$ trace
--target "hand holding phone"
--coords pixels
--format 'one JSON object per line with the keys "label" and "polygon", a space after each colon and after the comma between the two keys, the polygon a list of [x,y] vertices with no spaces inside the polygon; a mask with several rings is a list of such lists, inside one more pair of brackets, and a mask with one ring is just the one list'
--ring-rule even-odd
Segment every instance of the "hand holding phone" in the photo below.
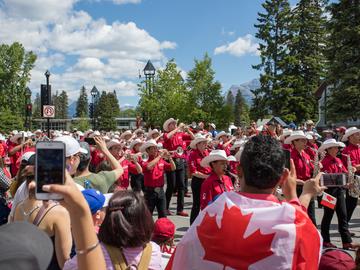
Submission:
{"label": "hand holding phone", "polygon": [[65,145],[63,142],[53,141],[41,141],[36,144],[35,174],[36,188],[36,198],[40,200],[58,200],[63,199],[62,195],[58,194],[45,192],[42,187],[45,185],[56,184],[64,185],[65,177]]}
{"label": "hand holding phone", "polygon": [[330,173],[326,174],[322,174],[322,175],[320,180],[321,186],[332,187],[342,187],[346,185],[346,174],[336,173]]}

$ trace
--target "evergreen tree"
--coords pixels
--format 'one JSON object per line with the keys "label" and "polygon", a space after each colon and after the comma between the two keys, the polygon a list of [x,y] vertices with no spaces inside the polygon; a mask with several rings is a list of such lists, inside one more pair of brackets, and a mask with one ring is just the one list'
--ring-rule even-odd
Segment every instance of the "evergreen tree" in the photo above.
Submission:
{"label": "evergreen tree", "polygon": [[212,67],[212,62],[210,57],[206,53],[202,60],[195,60],[195,66],[188,74],[187,83],[187,87],[189,90],[189,104],[187,107],[193,109],[188,115],[187,122],[196,121],[215,122],[222,127],[227,127],[229,123],[229,113],[228,109],[225,105],[224,97],[221,94],[221,84],[217,81],[215,81],[215,73]]}
{"label": "evergreen tree", "polygon": [[335,86],[328,98],[327,107],[327,118],[333,121],[343,121],[349,119],[355,120],[360,118],[360,27],[360,0],[341,0],[330,5],[329,9],[331,13],[331,18],[328,24],[329,39],[327,46],[327,57],[329,64],[327,79],[328,84]]}
{"label": "evergreen tree", "polygon": [[67,119],[68,117],[68,97],[66,91],[63,90],[57,98],[57,104],[58,108],[57,117],[59,119]]}
{"label": "evergreen tree", "polygon": [[88,98],[85,86],[82,86],[80,90],[80,95],[77,101],[76,108],[76,117],[80,117],[85,115],[85,117],[88,117],[89,115]]}
{"label": "evergreen tree", "polygon": [[233,107],[234,105],[234,97],[231,91],[229,90],[226,97],[226,105]]}
{"label": "evergreen tree", "polygon": [[39,93],[37,93],[35,97],[35,99],[33,105],[33,113],[32,118],[35,119],[40,119],[41,117],[41,109],[42,111],[41,104],[41,98]]}
{"label": "evergreen tree", "polygon": [[249,124],[250,120],[249,115],[249,109],[243,96],[242,95],[240,90],[239,89],[235,98],[234,113],[234,119],[235,117],[234,125],[237,126],[242,126],[248,124]]}
{"label": "evergreen tree", "polygon": [[117,99],[113,92],[107,93],[103,90],[99,99],[98,103],[96,107],[95,114],[99,116],[98,117],[97,128],[103,130],[109,131],[111,130],[115,130],[117,127],[116,119],[114,119],[120,115],[120,110]]}
{"label": "evergreen tree", "polygon": [[266,0],[262,5],[265,10],[265,13],[258,13],[258,22],[255,26],[258,30],[256,37],[261,41],[259,45],[261,63],[253,67],[256,69],[261,71],[260,80],[261,86],[259,90],[257,90],[257,101],[253,103],[253,107],[260,105],[262,105],[262,107],[253,108],[261,118],[270,112],[274,114],[279,114],[281,109],[281,94],[283,90],[280,87],[279,83],[283,80],[282,75],[282,69],[287,53],[287,44],[289,40],[289,36],[290,6],[288,0]]}
{"label": "evergreen tree", "polygon": [[317,112],[317,103],[314,94],[319,86],[321,80],[324,76],[325,64],[324,55],[325,23],[326,22],[324,14],[326,0],[300,0],[292,12],[292,16],[290,22],[290,29],[291,37],[288,44],[288,53],[282,66],[283,74],[280,84],[281,93],[279,97],[280,103],[283,107],[278,110],[280,115],[287,121],[294,121],[301,122],[307,119],[312,119],[316,118]]}

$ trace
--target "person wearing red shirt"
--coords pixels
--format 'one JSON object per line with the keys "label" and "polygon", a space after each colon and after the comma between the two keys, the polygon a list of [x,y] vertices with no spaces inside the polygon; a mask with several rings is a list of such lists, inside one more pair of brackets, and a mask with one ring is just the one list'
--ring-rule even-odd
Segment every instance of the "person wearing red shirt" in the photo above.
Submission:
{"label": "person wearing red shirt", "polygon": [[[349,227],[347,219],[346,205],[345,196],[345,188],[341,187],[328,187],[325,192],[337,198],[335,210],[338,220],[338,229],[341,236],[343,247],[345,249],[351,248],[355,248],[356,244],[352,242],[351,235],[349,231]],[[326,155],[322,161],[321,160],[322,167],[321,171],[325,173],[342,173],[347,174],[348,172],[346,168],[342,162],[337,156],[340,147],[345,147],[344,143],[338,142],[334,139],[330,139],[325,141],[319,149],[319,152],[323,152],[326,151]],[[336,248],[336,246],[331,243],[329,231],[331,222],[334,212],[334,210],[328,207],[324,207],[324,213],[323,218],[321,224],[321,234],[324,240],[323,244],[324,248]]]}
{"label": "person wearing red shirt", "polygon": [[211,170],[211,173],[202,184],[201,188],[200,209],[202,210],[209,204],[216,200],[218,196],[225,192],[234,190],[234,188],[230,177],[225,174],[226,167],[228,162],[228,159],[224,150],[213,150],[209,155],[202,159],[200,165],[205,168],[210,166]]}
{"label": "person wearing red shirt", "polygon": [[13,177],[17,174],[18,170],[18,168],[16,164],[17,160],[21,157],[22,153],[23,153],[29,150],[28,149],[33,147],[33,143],[31,139],[28,139],[27,134],[26,132],[20,132],[12,136],[8,142],[8,152],[11,162],[10,170],[11,174]]}
{"label": "person wearing red shirt", "polygon": [[290,136],[293,131],[290,129],[284,129],[283,128],[282,133],[279,137],[279,139],[282,145],[282,148],[286,150],[291,151],[292,149],[292,144],[285,144],[284,142],[286,138]]}
{"label": "person wearing red shirt", "polygon": [[[185,167],[184,169],[185,156],[175,153],[174,156],[175,157],[174,161],[176,165],[176,170],[166,173],[167,182],[166,197],[167,214],[171,215],[169,208],[175,184],[176,184],[177,188],[177,215],[184,216],[189,216],[184,210],[185,175]],[[164,122],[163,127],[164,131],[166,132],[163,136],[164,140],[163,147],[169,151],[176,151],[180,147],[185,151],[183,141],[194,137],[193,133],[182,123],[178,127],[176,119],[170,118]]]}
{"label": "person wearing red shirt", "polygon": [[[144,191],[144,177],[142,173],[138,173],[135,167],[135,165],[133,161],[130,165],[129,169],[130,175],[130,184],[133,191],[137,192]],[[140,139],[136,139],[131,142],[131,143],[129,148],[133,157],[137,158],[138,163],[141,164],[142,162],[139,149],[140,149],[140,147],[143,143]]]}
{"label": "person wearing red shirt", "polygon": [[215,140],[219,140],[220,141],[218,145],[217,144],[217,149],[222,150],[224,150],[227,156],[231,155],[230,154],[230,151],[232,142],[237,138],[235,137],[234,137],[231,139],[229,139],[229,134],[223,131],[221,131],[216,135]]}
{"label": "person wearing red shirt", "polygon": [[[144,175],[144,196],[149,210],[152,214],[156,206],[158,214],[158,218],[166,217],[166,200],[164,190],[163,188],[164,184],[164,172],[174,171],[176,168],[175,164],[172,158],[167,150],[159,152],[156,141],[151,139],[145,143],[141,146],[140,151],[144,153],[145,151],[150,158],[142,163],[142,167]],[[164,160],[167,159],[168,161]]]}
{"label": "person wearing red shirt", "polygon": [[[360,177],[360,130],[355,127],[350,127],[352,128],[347,129],[345,133],[342,138],[343,143],[344,142],[348,141],[348,146],[345,147],[342,153],[343,154],[342,159],[343,163],[348,167],[347,156],[349,156],[356,175]],[[355,209],[357,205],[358,199],[351,196],[347,192],[346,200],[347,218],[349,222]]]}
{"label": "person wearing red shirt", "polygon": [[209,154],[206,148],[207,146],[207,139],[199,133],[195,135],[195,139],[191,141],[190,145],[191,149],[194,149],[190,152],[189,159],[189,170],[192,177],[191,186],[193,197],[193,203],[190,216],[190,226],[198,215],[200,210],[200,198],[201,186],[204,181],[209,175],[211,171],[211,167],[205,167],[205,168],[200,165],[201,161],[204,157],[208,156]]}
{"label": "person wearing red shirt", "polygon": [[308,141],[306,146],[305,151],[310,157],[313,162],[315,159],[316,153],[318,149],[318,145],[316,143],[316,134],[312,131],[308,132],[305,134],[308,135]]}
{"label": "person wearing red shirt", "polygon": [[[309,155],[304,151],[306,147],[308,137],[300,130],[296,130],[298,131],[293,131],[289,137],[285,139],[285,144],[292,144],[293,148],[290,153],[290,156],[293,161],[296,170],[297,180],[297,193],[299,197],[302,192],[303,186],[305,182],[312,178],[314,166]],[[309,202],[308,212],[309,216],[316,227],[315,208],[315,203],[313,199]]]}

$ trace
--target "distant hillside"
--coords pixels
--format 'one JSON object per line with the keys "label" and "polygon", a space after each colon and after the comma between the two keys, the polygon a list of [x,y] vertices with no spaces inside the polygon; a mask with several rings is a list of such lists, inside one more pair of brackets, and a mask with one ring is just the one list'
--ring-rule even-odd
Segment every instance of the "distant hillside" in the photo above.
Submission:
{"label": "distant hillside", "polygon": [[73,101],[69,100],[68,112],[68,116],[70,117],[74,117],[76,113],[76,106],[77,102],[75,101]]}
{"label": "distant hillside", "polygon": [[234,97],[235,97],[238,91],[239,89],[248,104],[251,105],[252,103],[253,93],[252,95],[251,90],[254,90],[259,88],[260,86],[260,81],[257,79],[256,79],[251,80],[251,81],[243,83],[239,85],[232,85],[228,91],[231,91]]}

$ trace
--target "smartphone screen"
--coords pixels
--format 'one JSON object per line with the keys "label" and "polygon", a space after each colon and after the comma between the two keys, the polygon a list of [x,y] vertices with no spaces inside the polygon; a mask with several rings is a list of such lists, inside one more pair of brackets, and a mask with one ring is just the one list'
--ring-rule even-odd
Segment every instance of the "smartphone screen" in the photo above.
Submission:
{"label": "smartphone screen", "polygon": [[290,171],[290,151],[285,149],[283,149],[285,156],[285,168],[289,169]]}
{"label": "smartphone screen", "polygon": [[90,145],[96,145],[95,139],[93,138],[85,138],[84,141],[88,143]]}
{"label": "smartphone screen", "polygon": [[335,187],[339,186],[339,187],[347,185],[346,184],[346,175],[344,174],[340,174],[332,173],[334,174],[329,173],[331,174],[323,174],[321,177],[321,184],[322,186],[331,187]]}
{"label": "smartphone screen", "polygon": [[36,160],[35,177],[37,186],[36,189],[36,197],[39,199],[61,199],[61,196],[58,194],[51,194],[43,191],[42,188],[43,185],[52,184],[64,184],[65,160],[65,145],[61,142],[39,142],[36,146]]}

